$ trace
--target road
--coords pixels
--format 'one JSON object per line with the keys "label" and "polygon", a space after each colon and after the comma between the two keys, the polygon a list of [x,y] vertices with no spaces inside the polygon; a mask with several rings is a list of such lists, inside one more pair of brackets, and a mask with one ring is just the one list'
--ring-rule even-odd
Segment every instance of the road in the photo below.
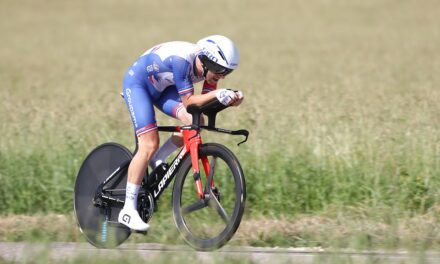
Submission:
{"label": "road", "polygon": [[435,252],[415,253],[411,253],[403,251],[395,252],[381,252],[329,251],[318,248],[268,248],[246,247],[231,247],[227,246],[216,252],[197,252],[186,246],[168,246],[157,244],[131,244],[123,245],[115,249],[97,249],[86,243],[51,243],[47,244],[0,242],[0,257],[6,261],[25,262],[43,256],[56,260],[71,259],[81,257],[88,259],[104,257],[107,258],[119,258],[129,256],[135,256],[139,258],[152,260],[165,258],[167,263],[171,262],[182,263],[182,259],[192,259],[202,263],[219,263],[219,259],[243,260],[239,262],[256,263],[300,263],[304,264],[313,263],[354,263],[358,264],[367,263],[424,263],[429,264],[440,263],[440,253]]}

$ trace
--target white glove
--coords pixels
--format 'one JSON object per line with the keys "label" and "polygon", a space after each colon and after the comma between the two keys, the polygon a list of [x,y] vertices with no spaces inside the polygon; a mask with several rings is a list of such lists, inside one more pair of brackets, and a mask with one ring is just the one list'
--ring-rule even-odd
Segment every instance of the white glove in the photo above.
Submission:
{"label": "white glove", "polygon": [[244,98],[243,92],[242,91],[238,91],[236,92],[237,96],[237,100],[236,100],[233,105],[235,106],[239,106],[242,102]]}
{"label": "white glove", "polygon": [[243,99],[244,97],[243,92],[241,91],[237,91],[236,93],[238,97],[238,99]]}
{"label": "white glove", "polygon": [[233,100],[237,99],[237,94],[233,91],[225,89],[219,89],[216,93],[216,97],[219,101],[221,103],[226,106],[228,106]]}

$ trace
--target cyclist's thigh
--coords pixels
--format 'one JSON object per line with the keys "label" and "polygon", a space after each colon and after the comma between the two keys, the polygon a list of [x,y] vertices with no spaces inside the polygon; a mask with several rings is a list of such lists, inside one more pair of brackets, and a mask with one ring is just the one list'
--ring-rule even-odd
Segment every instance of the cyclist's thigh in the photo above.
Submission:
{"label": "cyclist's thigh", "polygon": [[123,92],[126,103],[131,116],[132,122],[137,136],[157,129],[157,125],[154,112],[153,101],[145,86],[144,88],[141,84],[132,83],[126,84],[124,82],[124,88]]}
{"label": "cyclist's thigh", "polygon": [[170,86],[164,90],[159,98],[154,102],[155,106],[168,116],[178,119],[182,113],[186,113],[185,109],[175,86]]}

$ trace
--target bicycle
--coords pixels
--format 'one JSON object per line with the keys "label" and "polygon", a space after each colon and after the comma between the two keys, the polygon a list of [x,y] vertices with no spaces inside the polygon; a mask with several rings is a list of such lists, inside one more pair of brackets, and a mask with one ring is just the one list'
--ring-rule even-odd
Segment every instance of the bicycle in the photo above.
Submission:
{"label": "bicycle", "polygon": [[[218,101],[215,99],[200,107],[193,105],[188,106],[187,111],[192,115],[193,123],[187,126],[159,126],[158,131],[163,132],[183,132],[184,145],[169,165],[164,163],[151,173],[145,172],[138,198],[138,211],[142,219],[147,223],[157,209],[157,200],[176,176],[172,192],[172,211],[175,224],[184,240],[195,249],[204,251],[218,249],[227,243],[235,233],[239,226],[243,215],[246,197],[245,179],[238,159],[228,148],[220,144],[212,143],[203,144],[200,132],[205,130],[234,135],[241,135],[246,138],[237,145],[247,142],[249,132],[244,129],[234,131],[215,127],[217,113],[227,108]],[[88,242],[99,248],[112,248],[121,244],[131,235],[132,230],[118,222],[118,215],[124,204],[126,179],[129,164],[134,154],[125,147],[117,143],[104,143],[91,151],[82,164],[76,179],[74,193],[74,209],[78,225]],[[200,125],[200,118],[203,113],[208,117],[208,126]],[[135,153],[137,151],[137,139]]]}

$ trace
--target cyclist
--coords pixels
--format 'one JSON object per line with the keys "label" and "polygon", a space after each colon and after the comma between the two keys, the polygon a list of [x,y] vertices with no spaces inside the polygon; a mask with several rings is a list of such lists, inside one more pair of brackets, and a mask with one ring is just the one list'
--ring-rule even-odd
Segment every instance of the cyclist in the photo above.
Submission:
{"label": "cyclist", "polygon": [[[224,89],[217,89],[217,83],[239,66],[239,54],[237,48],[229,38],[219,35],[212,35],[199,40],[196,44],[180,41],[176,41],[160,44],[148,50],[128,69],[123,82],[123,93],[132,121],[138,141],[138,149],[129,165],[125,204],[118,217],[118,221],[134,230],[145,231],[150,226],[142,220],[137,211],[137,198],[141,183],[148,164],[153,168],[164,162],[170,154],[183,145],[181,135],[174,133],[158,151],[159,140],[153,105],[166,114],[181,121],[186,125],[192,124],[192,116],[186,112],[186,107],[191,104],[202,105],[215,98],[225,105],[239,105],[244,98],[242,93]],[[193,83],[204,81],[201,94],[194,94]]]}

